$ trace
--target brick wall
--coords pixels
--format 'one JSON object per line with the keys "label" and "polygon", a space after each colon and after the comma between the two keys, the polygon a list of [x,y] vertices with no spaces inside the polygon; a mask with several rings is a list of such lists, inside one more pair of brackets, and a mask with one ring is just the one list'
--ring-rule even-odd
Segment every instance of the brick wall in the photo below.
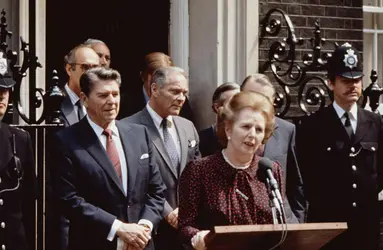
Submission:
{"label": "brick wall", "polygon": [[[279,8],[286,12],[293,22],[296,36],[304,39],[304,45],[297,46],[296,55],[296,60],[301,64],[303,54],[312,52],[312,47],[310,43],[310,38],[314,37],[313,33],[315,21],[318,20],[321,30],[321,36],[327,40],[322,46],[322,52],[331,52],[334,48],[334,42],[341,44],[345,42],[349,42],[359,50],[363,52],[363,23],[362,0],[260,0],[259,5],[259,12],[260,23],[268,11],[273,8]],[[278,37],[265,37],[259,48],[259,62],[261,67],[267,61],[270,44],[275,41],[281,40],[287,33],[286,24],[282,21],[282,29]],[[297,96],[298,87],[290,87],[292,104],[287,117],[299,116],[303,114],[298,107]],[[284,93],[283,92],[274,79],[276,86],[280,93]],[[314,74],[325,76],[324,72],[319,72]],[[312,82],[308,85],[318,83]],[[293,82],[291,79],[289,82]]]}

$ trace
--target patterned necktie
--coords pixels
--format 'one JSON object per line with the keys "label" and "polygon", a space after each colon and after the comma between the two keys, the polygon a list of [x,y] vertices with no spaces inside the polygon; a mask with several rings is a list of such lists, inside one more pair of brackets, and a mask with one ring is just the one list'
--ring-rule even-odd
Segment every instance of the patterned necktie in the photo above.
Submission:
{"label": "patterned necktie", "polygon": [[163,129],[164,144],[169,156],[173,166],[175,169],[178,174],[179,162],[179,158],[175,143],[168,129],[168,120],[165,118],[164,118],[161,123],[161,125]]}
{"label": "patterned necktie", "polygon": [[78,109],[77,108],[78,120],[80,121],[85,115],[84,111],[83,110],[83,106],[81,102],[81,100],[78,100],[76,103],[76,105]]}
{"label": "patterned necktie", "polygon": [[348,112],[346,112],[344,113],[345,121],[344,126],[349,137],[351,141],[352,141],[354,137],[354,133],[353,129],[351,125],[350,118]]}
{"label": "patterned necktie", "polygon": [[103,131],[103,135],[105,135],[107,140],[106,141],[106,151],[118,176],[120,181],[122,182],[122,177],[121,166],[117,149],[115,144],[113,141],[112,136],[112,132],[110,129],[106,129]]}

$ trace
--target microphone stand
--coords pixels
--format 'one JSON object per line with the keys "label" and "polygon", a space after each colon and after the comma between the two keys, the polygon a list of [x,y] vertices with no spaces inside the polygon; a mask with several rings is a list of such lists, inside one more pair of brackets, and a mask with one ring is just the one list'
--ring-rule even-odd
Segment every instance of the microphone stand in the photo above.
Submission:
{"label": "microphone stand", "polygon": [[273,190],[272,192],[269,178],[266,178],[266,182],[269,195],[269,203],[271,208],[273,220],[273,224],[275,225],[278,224],[278,220],[276,211],[276,207],[274,203],[275,203],[275,193],[273,196]]}
{"label": "microphone stand", "polygon": [[[283,244],[287,237],[287,224],[286,215],[283,203],[284,202],[279,199],[278,200],[275,190],[272,190],[271,187],[270,183],[269,178],[267,178],[268,190],[270,187],[269,194],[270,200],[270,204],[272,208],[273,218],[273,223],[278,225],[278,221],[277,217],[274,213],[277,212],[278,212],[280,224],[282,225],[282,229],[280,241],[275,245],[271,248],[268,250],[272,250],[275,249]],[[274,207],[274,212],[273,214],[273,209]]]}

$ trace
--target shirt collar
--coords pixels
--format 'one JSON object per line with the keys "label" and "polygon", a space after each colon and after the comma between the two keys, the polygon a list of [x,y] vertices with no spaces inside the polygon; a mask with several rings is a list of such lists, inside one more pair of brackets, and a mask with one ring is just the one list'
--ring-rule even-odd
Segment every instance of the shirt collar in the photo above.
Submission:
{"label": "shirt collar", "polygon": [[[335,100],[334,99],[333,106],[339,118],[342,118],[345,112],[345,110],[344,110],[337,104]],[[350,116],[350,119],[357,120],[357,105],[358,104],[354,103],[349,112]]]}
{"label": "shirt collar", "polygon": [[[149,102],[148,102],[146,106],[147,109],[157,129],[161,129],[161,125],[163,118],[160,116],[150,107]],[[165,118],[172,124],[174,124],[173,121],[172,116],[169,116]]]}
{"label": "shirt collar", "polygon": [[76,105],[76,104],[80,98],[77,95],[73,90],[69,88],[68,84],[66,84],[65,87],[64,87],[70,99],[72,104],[75,105]]}
{"label": "shirt collar", "polygon": [[[103,134],[104,129],[91,120],[91,119],[88,114],[86,117],[87,118],[90,125],[94,131],[98,138],[99,137]],[[109,127],[108,128],[112,130],[113,135],[119,137],[118,129],[115,123],[115,120],[113,120],[109,125]]]}

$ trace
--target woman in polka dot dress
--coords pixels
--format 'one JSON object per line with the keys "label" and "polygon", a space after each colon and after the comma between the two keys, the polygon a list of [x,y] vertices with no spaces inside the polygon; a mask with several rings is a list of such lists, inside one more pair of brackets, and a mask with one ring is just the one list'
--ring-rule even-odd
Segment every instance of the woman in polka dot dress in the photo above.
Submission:
{"label": "woman in polka dot dress", "polygon": [[[263,146],[271,135],[274,127],[274,109],[270,101],[261,94],[246,92],[240,92],[232,97],[219,111],[218,115],[217,134],[225,148],[217,154],[189,163],[181,176],[179,192],[179,231],[181,240],[197,249],[205,249],[204,238],[213,226],[226,225],[269,224],[273,223],[272,213],[270,208],[267,188],[258,170],[258,163],[263,153]],[[278,182],[280,187],[283,187],[280,166],[275,162],[273,169],[273,173]],[[283,195],[284,190],[280,190]]]}

